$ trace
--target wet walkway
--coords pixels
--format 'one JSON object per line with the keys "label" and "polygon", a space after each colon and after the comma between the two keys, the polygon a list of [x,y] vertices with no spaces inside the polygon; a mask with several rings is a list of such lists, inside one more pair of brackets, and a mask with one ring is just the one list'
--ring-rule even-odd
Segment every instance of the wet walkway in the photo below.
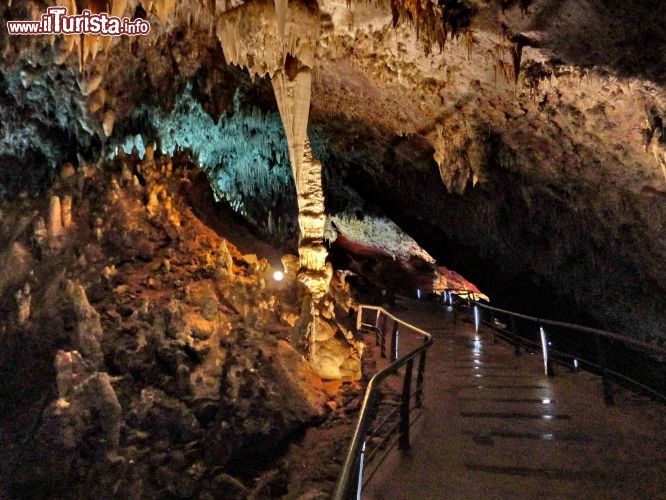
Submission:
{"label": "wet walkway", "polygon": [[410,302],[409,310],[399,309],[394,314],[434,334],[435,342],[429,353],[426,374],[426,411],[412,432],[412,448],[405,455],[396,450],[388,457],[367,486],[363,498],[378,500],[417,499],[527,498],[666,499],[666,406],[615,388],[616,405],[608,408],[603,403],[600,378],[584,372],[574,372],[556,365],[556,375],[550,378],[543,375],[543,364],[539,354],[516,355],[512,347],[500,341],[493,342],[491,332],[482,330],[477,336],[471,324],[447,320],[440,305]]}

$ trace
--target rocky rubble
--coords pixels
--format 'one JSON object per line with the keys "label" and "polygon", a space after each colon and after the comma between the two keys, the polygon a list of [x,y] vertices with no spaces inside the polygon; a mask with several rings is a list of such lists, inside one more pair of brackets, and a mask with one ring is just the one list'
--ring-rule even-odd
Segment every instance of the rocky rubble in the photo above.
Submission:
{"label": "rocky rubble", "polygon": [[[0,258],[8,272],[0,276],[0,362],[2,414],[0,428],[0,466],[3,494],[16,498],[53,497],[64,498],[126,496],[132,498],[260,498],[298,495],[320,480],[319,489],[331,489],[353,419],[345,400],[360,398],[360,386],[349,384],[360,377],[360,354],[349,350],[354,337],[339,324],[346,311],[336,309],[328,297],[315,344],[328,356],[313,370],[301,353],[303,317],[295,288],[295,255],[284,259],[289,269],[284,284],[271,282],[271,264],[253,254],[244,254],[200,221],[187,203],[187,192],[206,180],[182,158],[127,156],[119,157],[105,168],[64,166],[48,196],[3,204]],[[307,483],[292,477],[307,450],[288,444],[318,430],[307,431],[314,423],[329,430],[318,446],[321,460]],[[332,290],[341,305],[350,309],[349,288],[337,277]],[[321,378],[348,380],[325,385]]]}

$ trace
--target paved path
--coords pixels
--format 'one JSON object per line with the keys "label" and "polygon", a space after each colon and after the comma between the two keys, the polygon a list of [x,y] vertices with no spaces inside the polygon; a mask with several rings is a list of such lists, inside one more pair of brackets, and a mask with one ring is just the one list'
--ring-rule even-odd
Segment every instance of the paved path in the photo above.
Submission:
{"label": "paved path", "polygon": [[617,406],[607,407],[603,404],[600,379],[584,372],[575,373],[556,365],[556,376],[549,378],[542,374],[543,366],[540,356],[532,354],[515,355],[513,348],[500,341],[493,343],[491,332],[483,331],[476,335],[471,325],[444,319],[441,306],[413,302],[407,310],[396,310],[394,314],[433,333],[435,342],[429,354],[426,375],[426,412],[412,433],[412,449],[405,454],[395,451],[388,457],[367,486],[363,498],[376,500],[419,499],[527,498],[666,499],[666,407],[616,388]]}

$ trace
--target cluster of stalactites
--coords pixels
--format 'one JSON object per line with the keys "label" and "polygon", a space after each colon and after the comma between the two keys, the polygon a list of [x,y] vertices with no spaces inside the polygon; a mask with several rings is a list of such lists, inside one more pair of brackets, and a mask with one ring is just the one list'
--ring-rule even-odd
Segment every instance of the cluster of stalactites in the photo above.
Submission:
{"label": "cluster of stalactites", "polygon": [[221,15],[217,20],[216,33],[221,45],[227,62],[246,68],[252,76],[262,77],[267,75],[272,78],[278,71],[284,70],[288,62],[288,57],[295,59],[304,67],[310,68],[314,66],[315,47],[319,33],[319,18],[317,10],[297,2],[288,4],[287,0],[256,0]]}
{"label": "cluster of stalactites", "polygon": [[[68,15],[79,15],[85,8],[93,13],[105,12],[111,16],[121,18],[127,17],[132,19],[137,7],[141,6],[145,12],[157,18],[162,28],[167,27],[169,20],[176,16],[182,16],[186,21],[188,25],[195,24],[208,28],[212,35],[215,25],[215,19],[223,12],[241,4],[243,0],[197,0],[186,2],[178,2],[171,0],[86,0],[82,2],[74,0],[55,0],[55,6],[67,7]],[[59,57],[65,58],[74,51],[78,54],[80,72],[86,64],[89,60],[94,60],[99,53],[106,52],[117,37],[94,35],[65,35],[67,49]],[[50,35],[51,45],[55,43],[56,35]],[[151,31],[155,27],[151,25]]]}
{"label": "cluster of stalactites", "polygon": [[487,160],[486,146],[482,137],[480,137],[473,124],[452,117],[437,124],[434,136],[431,139],[435,151],[433,156],[439,168],[441,178],[448,191],[452,193],[462,194],[470,183],[474,187],[483,176],[481,167]]}

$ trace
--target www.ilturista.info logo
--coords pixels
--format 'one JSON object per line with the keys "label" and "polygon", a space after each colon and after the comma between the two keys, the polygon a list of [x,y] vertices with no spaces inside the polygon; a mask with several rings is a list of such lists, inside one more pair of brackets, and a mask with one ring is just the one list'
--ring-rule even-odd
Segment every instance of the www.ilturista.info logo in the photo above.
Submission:
{"label": "www.ilturista.info logo", "polygon": [[140,18],[132,20],[126,17],[122,19],[105,13],[93,13],[89,10],[83,10],[81,14],[69,16],[65,7],[49,7],[39,21],[7,21],[7,28],[10,35],[31,35],[64,34],[68,35],[83,34],[110,36],[119,36],[124,35],[135,36],[148,34],[151,28],[150,23]]}

